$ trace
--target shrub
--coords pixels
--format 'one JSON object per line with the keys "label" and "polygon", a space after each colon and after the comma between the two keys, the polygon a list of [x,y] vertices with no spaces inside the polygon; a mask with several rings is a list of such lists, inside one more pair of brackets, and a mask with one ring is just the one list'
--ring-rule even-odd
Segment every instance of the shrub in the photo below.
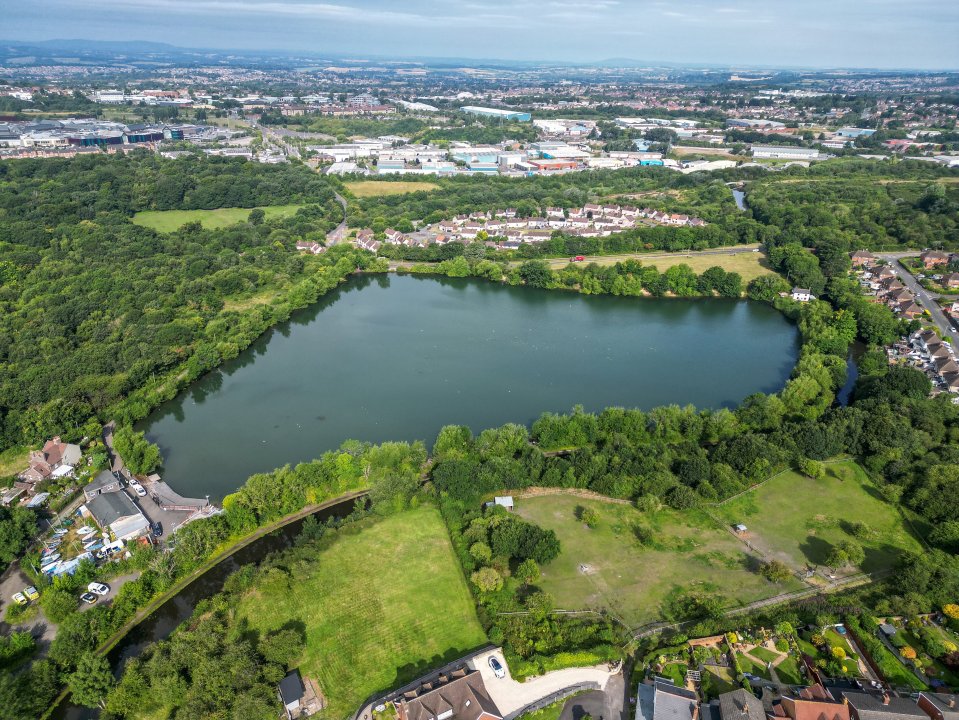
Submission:
{"label": "shrub", "polygon": [[845,649],[839,646],[834,646],[830,648],[830,653],[833,658],[837,660],[844,660],[847,656]]}
{"label": "shrub", "polygon": [[500,590],[503,585],[503,579],[499,572],[490,567],[486,567],[474,572],[471,576],[472,581],[482,592],[494,592]]}
{"label": "shrub", "polygon": [[587,507],[580,507],[578,514],[579,518],[588,528],[593,528],[597,525],[599,518],[598,514],[595,509]]}
{"label": "shrub", "polygon": [[900,649],[900,653],[904,658],[908,659],[913,660],[917,658],[917,654],[915,650],[910,646],[905,646]]}
{"label": "shrub", "polygon": [[772,560],[762,565],[760,569],[760,574],[771,582],[778,583],[784,582],[790,578],[792,573],[788,566],[783,562],[776,560]]}

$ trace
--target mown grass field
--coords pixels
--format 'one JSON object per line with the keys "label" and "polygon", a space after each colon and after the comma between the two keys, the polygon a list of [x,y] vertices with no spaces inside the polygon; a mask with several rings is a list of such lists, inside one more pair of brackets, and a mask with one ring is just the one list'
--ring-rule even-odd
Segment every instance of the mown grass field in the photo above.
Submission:
{"label": "mown grass field", "polygon": [[440,188],[439,184],[423,181],[372,181],[358,181],[345,183],[345,187],[357,198],[376,197],[412,193],[412,192],[436,190]]}
{"label": "mown grass field", "polygon": [[[587,256],[586,263],[594,262],[600,265],[612,265],[627,259],[639,260],[645,266],[656,266],[661,273],[674,265],[685,264],[698,274],[713,266],[718,266],[729,272],[737,272],[742,276],[744,284],[761,275],[773,274],[764,252],[749,252],[729,254],[689,254],[676,253],[668,255],[657,254],[653,255],[635,254],[611,256]],[[550,265],[554,270],[564,268],[569,262],[568,258],[549,260]]]}
{"label": "mown grass field", "polygon": [[285,587],[257,587],[240,600],[236,619],[247,621],[252,630],[265,633],[295,621],[305,624],[307,646],[300,667],[302,674],[317,679],[329,703],[322,716],[339,720],[353,713],[369,695],[406,682],[487,642],[476,616],[473,602],[448,539],[445,526],[436,508],[423,507],[382,519],[365,519],[336,537],[331,546],[321,551],[307,572]]}
{"label": "mown grass field", "polygon": [[[664,510],[654,513],[642,513],[631,506],[561,495],[517,499],[516,510],[519,515],[557,533],[562,547],[559,557],[542,568],[542,580],[537,584],[554,596],[558,609],[607,608],[624,622],[633,627],[661,618],[670,597],[686,590],[716,591],[733,604],[743,604],[800,588],[800,580],[792,579],[781,585],[770,583],[752,570],[757,562],[742,543],[701,513]],[[600,521],[592,530],[576,519],[577,506],[596,509]],[[640,544],[635,535],[636,525],[653,530],[653,540],[647,545]]]}
{"label": "mown grass field", "polygon": [[[173,232],[189,222],[199,221],[206,229],[216,229],[247,221],[252,208],[221,208],[212,210],[186,210],[142,211],[135,214],[131,221],[135,224],[151,228],[159,232]],[[266,220],[293,216],[302,205],[293,204],[289,205],[263,206]]]}
{"label": "mown grass field", "polygon": [[[851,461],[826,464],[826,476],[821,480],[814,480],[790,471],[773,478],[760,487],[717,508],[717,514],[731,525],[742,523],[748,527],[748,539],[757,548],[799,570],[807,564],[823,565],[833,545],[842,540],[853,540],[863,546],[866,556],[861,570],[870,572],[890,567],[902,550],[921,550],[920,545],[894,507],[883,500],[860,466]],[[866,523],[872,532],[864,539],[853,538],[845,528],[856,522]],[[855,571],[851,568],[846,568],[847,574]]]}

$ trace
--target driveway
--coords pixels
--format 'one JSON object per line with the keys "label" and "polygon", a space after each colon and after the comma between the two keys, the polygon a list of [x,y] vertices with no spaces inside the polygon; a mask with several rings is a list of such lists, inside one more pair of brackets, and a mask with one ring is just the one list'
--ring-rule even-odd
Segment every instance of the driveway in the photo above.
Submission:
{"label": "driveway", "polygon": [[[554,693],[584,682],[595,682],[605,691],[609,688],[608,701],[603,706],[611,708],[602,716],[607,720],[620,720],[624,695],[622,685],[609,682],[615,677],[622,679],[618,673],[612,675],[606,665],[558,670],[520,682],[512,679],[508,666],[500,650],[496,649],[476,655],[467,662],[468,666],[479,671],[483,678],[486,689],[505,720],[510,720],[523,708]],[[488,658],[494,654],[506,671],[506,678],[496,678],[488,663]]]}
{"label": "driveway", "polygon": [[[46,653],[56,634],[56,626],[45,619],[42,611],[37,607],[37,613],[32,620],[12,626],[0,620],[0,633],[5,635],[13,631],[29,631],[36,640],[41,656]],[[0,579],[0,618],[4,617],[7,607],[13,604],[12,595],[17,592],[21,592],[25,587],[35,584],[22,571],[15,562],[3,575]]]}
{"label": "driveway", "polygon": [[116,597],[123,585],[134,580],[140,576],[140,571],[130,573],[102,581],[110,588],[108,593],[102,597],[98,597],[97,602],[93,604],[82,603],[80,608],[81,612],[100,605],[112,603],[112,600]]}

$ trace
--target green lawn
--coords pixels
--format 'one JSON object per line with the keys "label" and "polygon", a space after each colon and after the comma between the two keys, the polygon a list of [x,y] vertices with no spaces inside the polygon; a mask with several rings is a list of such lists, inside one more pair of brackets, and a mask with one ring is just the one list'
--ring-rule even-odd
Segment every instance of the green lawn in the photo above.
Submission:
{"label": "green lawn", "polygon": [[803,684],[804,681],[801,673],[799,661],[794,656],[790,655],[775,667],[776,672],[780,680],[785,683],[794,685]]}
{"label": "green lawn", "polygon": [[774,662],[779,659],[780,655],[764,647],[759,646],[750,650],[748,653],[764,663],[767,662]]}
{"label": "green lawn", "polygon": [[730,669],[726,668],[711,666],[706,666],[703,678],[709,676],[707,681],[703,684],[708,684],[708,695],[711,697],[717,697],[721,694],[732,691],[738,687],[734,677]]}
{"label": "green lawn", "polygon": [[[143,211],[136,213],[132,219],[133,223],[162,232],[172,232],[189,222],[199,221],[204,228],[211,229],[226,227],[237,223],[246,222],[252,208],[222,208],[211,210],[185,210]],[[302,205],[293,204],[289,205],[263,206],[266,220],[293,216]]]}
{"label": "green lawn", "polygon": [[767,680],[771,679],[769,671],[767,670],[766,663],[755,658],[743,652],[737,652],[737,656],[742,673],[747,673]]}
{"label": "green lawn", "polygon": [[[664,510],[654,514],[641,513],[631,506],[561,495],[519,499],[515,508],[520,516],[557,533],[562,547],[559,557],[542,568],[543,576],[538,585],[555,598],[557,607],[565,609],[607,608],[626,624],[634,627],[661,617],[666,599],[683,591],[710,591],[724,596],[730,604],[742,604],[802,587],[794,578],[782,585],[771,584],[749,568],[755,567],[755,559],[748,555],[744,545],[701,513]],[[600,519],[592,530],[575,518],[578,506],[594,508]],[[639,525],[652,531],[653,541],[646,547],[636,539],[635,529]]]}
{"label": "green lawn", "polygon": [[237,621],[246,620],[252,629],[263,634],[295,621],[305,623],[307,647],[300,667],[302,673],[317,679],[330,704],[322,716],[339,720],[354,712],[369,695],[395,687],[446,661],[454,659],[487,642],[476,616],[473,602],[449,542],[444,522],[435,508],[423,507],[385,518],[363,520],[318,554],[316,562],[301,570],[297,581],[286,588],[257,587],[242,598],[237,610]]}
{"label": "green lawn", "polygon": [[[777,558],[798,569],[808,564],[823,565],[833,544],[843,539],[853,539],[863,546],[866,555],[862,569],[869,572],[890,567],[901,550],[921,550],[919,543],[912,535],[895,508],[881,499],[878,492],[869,482],[864,470],[852,461],[826,464],[826,476],[821,480],[810,479],[793,472],[783,473],[753,491],[721,506],[717,513],[731,525],[741,523],[748,525],[750,542],[769,556]],[[865,522],[872,531],[872,536],[862,540],[853,538],[843,529],[850,523]],[[847,568],[845,573],[852,573],[855,569]]]}

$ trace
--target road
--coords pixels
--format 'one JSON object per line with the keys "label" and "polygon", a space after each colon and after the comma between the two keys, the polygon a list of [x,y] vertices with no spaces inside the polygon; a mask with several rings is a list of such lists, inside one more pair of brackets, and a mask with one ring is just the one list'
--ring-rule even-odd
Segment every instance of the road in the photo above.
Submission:
{"label": "road", "polygon": [[955,330],[955,326],[942,310],[937,301],[938,296],[924,289],[912,274],[900,261],[904,257],[914,256],[918,253],[885,253],[876,255],[891,263],[901,281],[916,297],[930,314],[943,339],[949,339]]}
{"label": "road", "polygon": [[331,232],[327,236],[327,243],[331,245],[343,242],[349,231],[346,221],[347,205],[347,200],[334,190],[335,198],[342,208],[343,212],[343,219],[339,225]]}

